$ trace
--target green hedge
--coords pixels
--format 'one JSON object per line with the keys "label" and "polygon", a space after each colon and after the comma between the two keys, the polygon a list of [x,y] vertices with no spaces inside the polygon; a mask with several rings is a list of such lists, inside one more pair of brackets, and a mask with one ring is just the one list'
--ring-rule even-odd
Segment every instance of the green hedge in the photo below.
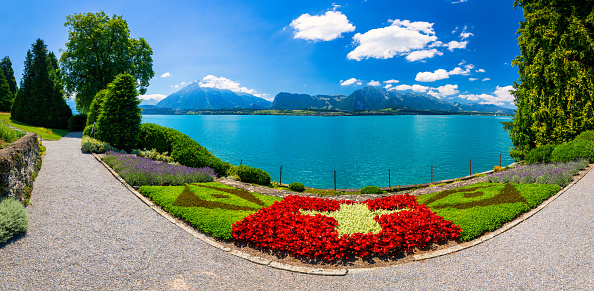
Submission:
{"label": "green hedge", "polygon": [[581,139],[576,138],[572,141],[563,143],[557,146],[554,150],[551,155],[551,162],[566,162],[584,158],[589,160],[590,162],[594,161],[594,141],[579,138]]}
{"label": "green hedge", "polygon": [[361,194],[383,194],[383,192],[380,187],[374,186],[366,186],[360,190]]}
{"label": "green hedge", "polygon": [[556,147],[556,145],[544,145],[546,146],[541,146],[533,149],[525,156],[525,160],[529,163],[547,163],[551,161],[551,157],[552,153]]}
{"label": "green hedge", "polygon": [[294,183],[290,183],[288,187],[291,190],[297,192],[303,192],[305,189],[304,185],[302,183],[296,182],[292,182]]}
{"label": "green hedge", "polygon": [[242,182],[248,183],[252,183],[262,185],[269,185],[271,179],[269,174],[263,170],[256,168],[250,167],[246,165],[242,165],[236,166],[231,167],[227,173],[227,175],[232,176],[237,175]]}
{"label": "green hedge", "polygon": [[177,130],[150,123],[142,123],[140,129],[140,148],[154,149],[158,152],[169,152],[171,156],[176,162],[189,167],[210,167],[220,176],[225,176],[226,172],[232,166],[228,163],[224,162],[217,158],[205,148],[193,139]]}
{"label": "green hedge", "polygon": [[0,198],[0,243],[4,243],[17,234],[22,233],[26,231],[28,227],[28,218],[27,213],[23,205],[19,202],[11,198]]}
{"label": "green hedge", "polygon": [[71,131],[83,131],[85,127],[87,120],[87,115],[81,114],[77,115],[75,115],[71,116],[68,120],[68,130]]}

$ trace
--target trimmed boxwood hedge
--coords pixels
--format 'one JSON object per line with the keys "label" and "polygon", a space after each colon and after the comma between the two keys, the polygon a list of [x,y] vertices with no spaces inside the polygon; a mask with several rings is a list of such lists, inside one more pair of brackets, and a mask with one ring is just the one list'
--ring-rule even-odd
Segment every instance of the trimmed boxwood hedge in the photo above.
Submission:
{"label": "trimmed boxwood hedge", "polygon": [[242,182],[248,183],[252,183],[262,185],[269,185],[271,179],[269,174],[263,170],[256,168],[250,167],[246,165],[241,165],[239,166],[234,166],[230,168],[227,174],[231,176],[237,175]]}
{"label": "trimmed boxwood hedge", "polygon": [[210,167],[220,176],[224,176],[231,165],[218,159],[210,152],[193,139],[179,131],[174,129],[150,123],[142,123],[140,129],[140,146],[147,149],[154,149],[158,152],[169,152],[176,162],[189,167]]}
{"label": "trimmed boxwood hedge", "polygon": [[525,160],[529,163],[547,163],[551,161],[551,156],[556,147],[556,145],[544,145],[546,146],[541,146],[533,149],[525,156]]}

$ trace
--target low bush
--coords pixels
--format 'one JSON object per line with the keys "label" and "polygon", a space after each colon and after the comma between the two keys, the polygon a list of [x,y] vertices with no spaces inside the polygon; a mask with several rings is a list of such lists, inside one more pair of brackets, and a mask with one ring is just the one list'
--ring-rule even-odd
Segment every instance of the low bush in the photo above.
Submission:
{"label": "low bush", "polygon": [[83,151],[90,153],[104,153],[111,150],[115,150],[109,143],[101,141],[97,139],[92,138],[88,136],[83,136],[81,143],[81,147]]}
{"label": "low bush", "polygon": [[269,174],[263,170],[256,168],[250,167],[246,165],[241,165],[239,166],[235,166],[231,167],[227,173],[230,177],[231,176],[237,175],[242,182],[263,185],[269,185],[271,179]]}
{"label": "low bush", "polygon": [[160,161],[168,163],[174,163],[174,159],[172,157],[168,156],[168,152],[160,153],[155,150],[157,149],[145,150],[136,149],[131,152],[131,153],[144,158],[150,159],[156,161]]}
{"label": "low bush", "polygon": [[71,131],[83,131],[85,127],[87,120],[87,115],[81,114],[77,115],[75,115],[71,116],[68,120],[68,130]]}
{"label": "low bush", "polygon": [[575,139],[575,140],[568,142],[563,143],[559,145],[552,151],[551,158],[551,162],[567,162],[576,160],[581,159],[587,159],[590,161],[594,161],[594,141],[591,141],[583,139]]}
{"label": "low bush", "polygon": [[16,235],[22,233],[26,231],[28,227],[28,218],[27,213],[23,205],[19,202],[11,198],[0,198],[0,243],[4,243]]}
{"label": "low bush", "polygon": [[594,130],[589,130],[591,131],[587,131],[583,132],[576,137],[575,140],[581,140],[594,141]]}
{"label": "low bush", "polygon": [[551,156],[556,147],[556,145],[544,145],[546,146],[541,146],[533,149],[525,156],[525,160],[529,163],[547,163],[551,161]]}
{"label": "low bush", "polygon": [[491,175],[487,179],[487,181],[493,183],[519,183],[528,184],[532,183],[545,184],[555,184],[563,187],[568,185],[573,180],[573,176],[579,173],[580,170],[588,166],[588,162],[586,159],[565,163],[563,162],[554,164],[550,163],[548,164],[540,163],[517,167],[509,170]]}
{"label": "low bush", "polygon": [[365,187],[361,189],[361,194],[381,194],[385,193],[379,188],[381,187],[373,186],[365,186]]}
{"label": "low bush", "polygon": [[498,166],[494,166],[493,171],[495,173],[497,173],[505,171],[505,168]]}
{"label": "low bush", "polygon": [[11,143],[19,139],[25,135],[25,132],[11,128],[6,122],[0,122],[0,139],[8,143]]}
{"label": "low bush", "polygon": [[140,145],[145,148],[155,149],[158,152],[168,152],[175,161],[183,165],[190,167],[210,167],[220,176],[224,176],[231,165],[217,158],[205,148],[188,136],[174,129],[161,126],[149,123],[142,123],[140,129]]}
{"label": "low bush", "polygon": [[305,189],[304,185],[302,183],[296,182],[294,182],[288,185],[289,189],[296,192],[303,192]]}

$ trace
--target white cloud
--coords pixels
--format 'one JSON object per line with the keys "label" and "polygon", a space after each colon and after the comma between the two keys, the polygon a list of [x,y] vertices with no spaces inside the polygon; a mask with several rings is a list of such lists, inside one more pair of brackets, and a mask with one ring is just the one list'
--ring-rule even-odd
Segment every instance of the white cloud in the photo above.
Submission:
{"label": "white cloud", "polygon": [[506,103],[511,104],[514,102],[514,96],[508,91],[513,90],[513,86],[509,85],[510,86],[501,87],[497,86],[496,90],[494,91],[492,95],[488,94],[481,94],[479,95],[475,94],[459,95],[458,97],[472,101],[481,101],[480,104],[484,104],[503,105]]}
{"label": "white cloud", "polygon": [[461,34],[460,35],[461,39],[463,40],[467,38],[470,38],[468,37],[475,35],[472,33],[470,33],[466,31],[468,27],[466,26],[464,26],[464,28]]}
{"label": "white cloud", "polygon": [[403,84],[394,87],[389,90],[393,90],[404,91],[411,90],[417,92],[426,92],[430,89],[429,87],[416,84],[411,86],[412,85],[407,85]]}
{"label": "white cloud", "polygon": [[383,82],[389,84],[399,83],[399,80],[391,79],[392,80],[387,80]]}
{"label": "white cloud", "polygon": [[469,78],[469,81],[474,81],[478,80],[478,78]]}
{"label": "white cloud", "polygon": [[479,73],[483,73],[486,71],[483,69],[479,69],[475,71]]}
{"label": "white cloud", "polygon": [[467,2],[469,0],[459,0],[455,1],[452,1],[452,4],[455,4]]}
{"label": "white cloud", "polygon": [[[345,15],[338,11],[328,11],[323,15],[314,15],[304,14],[292,21],[290,25],[295,29],[294,38],[304,39],[308,40],[317,41],[321,40],[328,41],[341,37],[341,34],[347,32],[351,32],[355,30],[355,26],[351,24]],[[334,9],[338,8],[334,5]]]}
{"label": "white cloud", "polygon": [[449,78],[450,73],[447,71],[443,69],[439,69],[433,72],[419,72],[416,76],[415,80],[421,82],[435,82],[433,81]]}
{"label": "white cloud", "polygon": [[514,97],[510,92],[510,90],[514,90],[513,86],[511,85],[507,85],[509,86],[501,87],[497,86],[496,90],[494,93],[497,97],[499,101],[506,102],[512,102],[514,101]]}
{"label": "white cloud", "polygon": [[373,80],[368,83],[367,84],[367,85],[372,86],[379,86],[382,84],[378,81],[375,81]]}
{"label": "white cloud", "polygon": [[466,63],[466,60],[463,60],[457,65],[460,66]]}
{"label": "white cloud", "polygon": [[361,84],[360,80],[354,78],[350,78],[350,79],[343,81],[341,79],[341,86],[346,86],[355,84],[360,85],[361,85]]}
{"label": "white cloud", "polygon": [[255,96],[263,98],[269,95],[267,94],[259,94],[253,89],[249,89],[245,87],[241,87],[239,82],[236,82],[221,76],[222,77],[218,77],[211,75],[206,75],[199,83],[200,87],[204,87],[230,90],[237,93],[246,93],[251,94]]}
{"label": "white cloud", "polygon": [[473,65],[468,65],[464,67],[467,69],[463,70],[459,67],[457,67],[448,73],[451,75],[469,75],[470,73],[471,68],[472,70]]}
{"label": "white cloud", "polygon": [[409,54],[405,57],[406,59],[407,60],[411,62],[424,59],[427,58],[431,58],[438,54],[440,56],[444,54],[442,52],[437,50],[438,49],[432,49],[430,50],[426,50],[414,51]]}
{"label": "white cloud", "polygon": [[489,81],[492,79],[488,78],[484,78],[484,79],[481,80],[483,81]]}
{"label": "white cloud", "polygon": [[186,85],[190,84],[191,83],[181,82],[180,84],[172,85],[170,86],[175,88],[184,87]]}
{"label": "white cloud", "polygon": [[393,85],[391,84],[387,84],[383,87],[386,89],[390,89]]}
{"label": "white cloud", "polygon": [[354,50],[348,53],[347,58],[359,61],[368,58],[387,59],[392,58],[397,55],[409,55],[411,52],[424,49],[429,43],[438,40],[432,27],[434,23],[422,22],[411,22],[407,20],[390,20],[391,26],[374,29],[362,34],[358,32],[353,38],[354,42],[358,45]]}
{"label": "white cloud", "polygon": [[459,85],[445,84],[447,85],[436,87],[438,88],[433,88],[427,93],[437,98],[442,98],[447,96],[454,95],[459,93],[458,86]]}
{"label": "white cloud", "polygon": [[139,95],[138,98],[142,100],[149,100],[154,99],[152,100],[160,101],[168,96],[161,94],[150,94],[148,95]]}
{"label": "white cloud", "polygon": [[468,41],[464,41],[460,42],[456,41],[451,41],[444,46],[447,46],[448,48],[448,50],[452,51],[455,49],[464,49],[468,43]]}
{"label": "white cloud", "polygon": [[164,78],[172,76],[170,72],[167,72],[163,74],[159,77]]}

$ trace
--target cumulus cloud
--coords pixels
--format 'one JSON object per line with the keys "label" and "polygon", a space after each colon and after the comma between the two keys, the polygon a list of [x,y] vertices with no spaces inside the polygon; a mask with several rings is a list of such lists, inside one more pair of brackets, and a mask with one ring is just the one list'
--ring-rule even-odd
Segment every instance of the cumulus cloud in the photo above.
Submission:
{"label": "cumulus cloud", "polygon": [[483,73],[486,71],[483,69],[479,69],[475,71],[479,73]]}
{"label": "cumulus cloud", "polygon": [[382,84],[378,81],[375,81],[373,80],[368,83],[367,84],[367,85],[372,86],[379,86]]}
{"label": "cumulus cloud", "polygon": [[408,55],[415,51],[424,49],[429,43],[438,40],[432,27],[434,23],[422,22],[411,22],[407,20],[397,20],[389,20],[392,24],[386,27],[374,29],[362,34],[358,33],[353,37],[354,43],[358,45],[354,50],[348,53],[347,58],[358,61],[369,58],[386,59],[392,58],[397,55]]}
{"label": "cumulus cloud", "polygon": [[390,80],[383,81],[384,83],[391,84],[399,83],[399,80],[392,79]]}
{"label": "cumulus cloud", "polygon": [[442,52],[437,50],[438,49],[433,49],[429,50],[426,50],[414,51],[409,54],[405,57],[405,59],[411,62],[425,59],[426,58],[431,58],[438,54],[440,56],[444,54]]}
{"label": "cumulus cloud", "polygon": [[469,78],[469,81],[474,81],[478,80],[478,78]]}
{"label": "cumulus cloud", "polygon": [[484,78],[484,79],[481,80],[483,81],[489,81],[492,79],[488,78]]}
{"label": "cumulus cloud", "polygon": [[448,50],[452,51],[455,49],[464,49],[468,43],[468,41],[464,41],[460,42],[456,41],[451,41],[444,46],[447,46],[448,48]]}
{"label": "cumulus cloud", "polygon": [[390,89],[393,85],[391,84],[387,84],[383,87],[386,89]]}
{"label": "cumulus cloud", "polygon": [[461,39],[463,40],[467,38],[470,38],[468,37],[475,35],[472,33],[470,33],[466,31],[468,27],[466,26],[464,26],[464,28],[460,35]]}
{"label": "cumulus cloud", "polygon": [[172,76],[170,72],[167,72],[163,74],[159,77],[163,78],[170,77]]}
{"label": "cumulus cloud", "polygon": [[394,87],[389,90],[393,90],[404,91],[411,90],[417,92],[426,92],[430,89],[429,87],[416,84],[411,86],[412,85],[407,85],[403,84]]}
{"label": "cumulus cloud", "polygon": [[341,86],[347,86],[355,84],[360,85],[363,83],[359,80],[355,78],[351,78],[347,80],[344,80],[346,81],[341,80]]}
{"label": "cumulus cloud", "polygon": [[497,86],[496,90],[491,94],[479,94],[481,95],[473,94],[459,95],[460,98],[466,99],[472,101],[481,101],[480,104],[491,104],[500,106],[507,104],[505,103],[511,104],[514,102],[514,98],[510,91],[513,90],[513,86],[509,85],[510,86],[501,87]]}
{"label": "cumulus cloud", "polygon": [[206,75],[199,83],[200,87],[210,88],[225,89],[230,90],[237,93],[246,93],[251,94],[255,96],[263,98],[269,95],[266,94],[259,94],[253,89],[249,89],[245,87],[241,87],[239,82],[236,82],[221,76],[222,77],[218,77],[211,75]]}
{"label": "cumulus cloud", "polygon": [[469,0],[459,0],[455,1],[452,1],[452,4],[455,4],[467,2]]}
{"label": "cumulus cloud", "polygon": [[[294,28],[295,30],[294,38],[304,39],[314,41],[329,41],[341,37],[342,33],[350,32],[354,31],[356,27],[351,24],[345,15],[338,11],[328,11],[322,15],[316,15],[304,14],[291,22],[290,26]],[[334,5],[334,9],[338,8]]]}
{"label": "cumulus cloud", "polygon": [[147,95],[139,95],[138,98],[142,100],[149,100],[154,99],[152,100],[160,101],[168,96],[161,94],[149,94]]}
{"label": "cumulus cloud", "polygon": [[416,76],[415,80],[421,82],[435,82],[433,81],[449,78],[450,73],[447,71],[443,69],[439,69],[433,72],[419,72]]}
{"label": "cumulus cloud", "polygon": [[183,87],[186,85],[190,84],[191,83],[182,82],[181,83],[174,85],[172,85],[170,86],[176,88]]}
{"label": "cumulus cloud", "polygon": [[445,84],[447,85],[436,87],[438,88],[431,88],[431,90],[427,93],[437,98],[442,98],[447,96],[454,95],[459,93],[458,86],[459,85]]}

